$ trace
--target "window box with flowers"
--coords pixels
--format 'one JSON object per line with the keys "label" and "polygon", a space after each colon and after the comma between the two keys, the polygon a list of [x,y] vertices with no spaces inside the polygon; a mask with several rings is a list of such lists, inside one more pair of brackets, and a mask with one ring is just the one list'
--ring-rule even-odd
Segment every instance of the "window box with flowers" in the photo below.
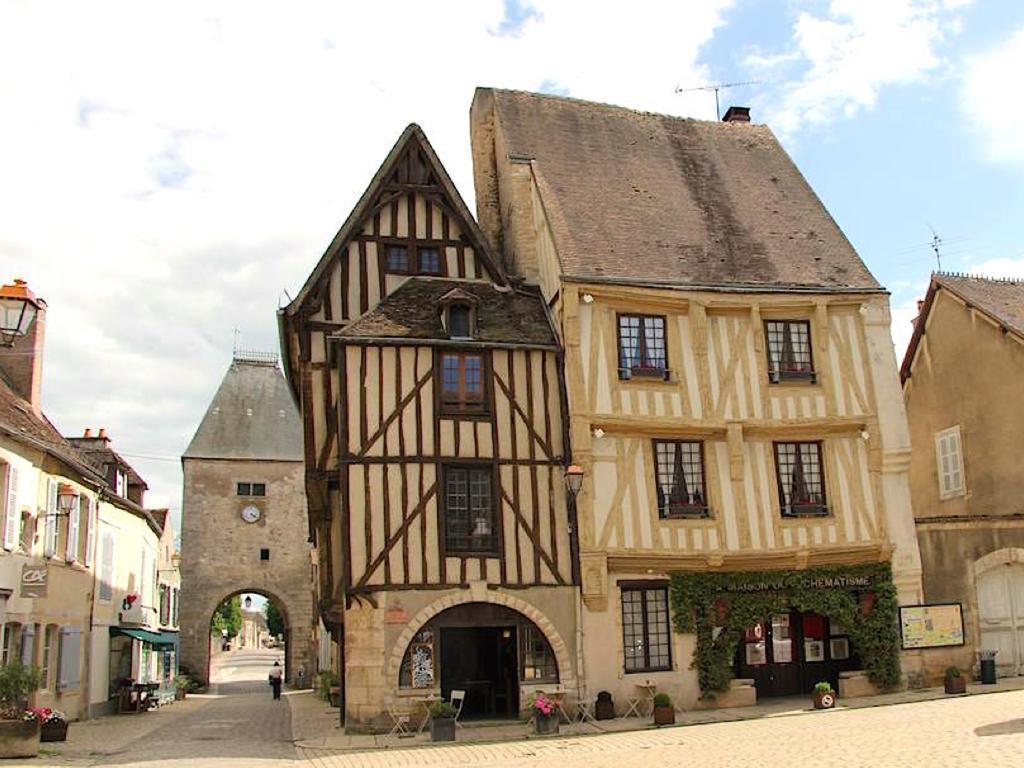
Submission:
{"label": "window box with flowers", "polygon": [[40,742],[46,742],[66,741],[69,723],[63,712],[47,707],[42,708],[34,708],[30,710],[34,715],[40,724]]}

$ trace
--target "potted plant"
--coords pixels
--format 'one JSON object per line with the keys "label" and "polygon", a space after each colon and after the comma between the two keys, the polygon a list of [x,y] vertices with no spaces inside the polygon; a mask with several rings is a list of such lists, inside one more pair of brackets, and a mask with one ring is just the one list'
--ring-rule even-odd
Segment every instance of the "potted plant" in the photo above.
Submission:
{"label": "potted plant", "polygon": [[46,742],[66,741],[69,723],[65,715],[61,711],[47,708],[34,708],[30,711],[35,715],[40,724],[40,742]]}
{"label": "potted plant", "polygon": [[944,685],[945,693],[950,694],[965,694],[967,680],[957,666],[950,666],[945,670]]}
{"label": "potted plant", "polygon": [[431,704],[429,710],[431,721],[431,738],[433,742],[455,741],[455,718],[457,710],[451,703],[441,700]]}
{"label": "potted plant", "polygon": [[175,693],[175,700],[178,701],[185,700],[189,690],[192,690],[193,682],[187,675],[178,674],[174,679]]}
{"label": "potted plant", "polygon": [[38,755],[40,739],[40,722],[36,715],[26,707],[28,696],[39,687],[40,673],[37,668],[25,665],[15,660],[0,668],[0,757],[34,757]]}
{"label": "potted plant", "polygon": [[558,733],[559,727],[558,711],[554,701],[549,698],[542,693],[534,693],[528,700],[528,705],[534,720],[535,733],[539,735],[550,735]]}
{"label": "potted plant", "polygon": [[830,683],[828,682],[819,682],[814,687],[814,697],[813,701],[814,709],[830,709],[835,707],[836,695]]}
{"label": "potted plant", "polygon": [[675,723],[675,710],[672,701],[668,694],[664,693],[658,693],[654,696],[653,703],[653,718],[654,724],[659,726],[666,725],[671,725]]}

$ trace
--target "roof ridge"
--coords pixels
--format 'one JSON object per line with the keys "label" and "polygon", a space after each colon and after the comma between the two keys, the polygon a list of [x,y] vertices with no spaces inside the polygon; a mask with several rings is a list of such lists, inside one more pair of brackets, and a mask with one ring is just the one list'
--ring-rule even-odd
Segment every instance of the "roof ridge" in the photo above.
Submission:
{"label": "roof ridge", "polygon": [[[682,116],[664,112],[636,109],[620,105],[572,96],[529,91],[520,89],[510,89],[485,86],[478,86],[478,90],[489,90],[496,93],[501,93],[528,96],[534,98],[573,103],[583,105],[610,109],[631,114],[660,118],[665,118],[676,121],[728,126],[733,124],[722,120],[708,120],[687,116]],[[767,127],[765,123],[745,122],[743,126]]]}
{"label": "roof ridge", "polygon": [[933,277],[948,277],[962,279],[969,279],[997,283],[1001,283],[1019,285],[1024,285],[1024,277],[998,277],[969,273],[945,271],[932,271]]}

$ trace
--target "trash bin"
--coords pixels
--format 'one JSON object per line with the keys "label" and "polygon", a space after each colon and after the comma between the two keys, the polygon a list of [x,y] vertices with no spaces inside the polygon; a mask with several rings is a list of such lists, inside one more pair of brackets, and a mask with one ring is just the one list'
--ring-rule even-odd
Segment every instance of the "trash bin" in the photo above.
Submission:
{"label": "trash bin", "polygon": [[996,684],[997,680],[995,657],[998,651],[984,650],[980,651],[980,671],[982,684]]}

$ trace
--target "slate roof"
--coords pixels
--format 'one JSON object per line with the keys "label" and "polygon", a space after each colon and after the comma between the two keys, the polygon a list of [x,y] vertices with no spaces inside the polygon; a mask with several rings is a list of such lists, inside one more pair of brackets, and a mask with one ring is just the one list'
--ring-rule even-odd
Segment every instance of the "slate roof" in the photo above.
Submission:
{"label": "slate roof", "polygon": [[449,336],[442,325],[440,299],[456,288],[477,298],[477,328],[473,341],[487,343],[509,343],[542,347],[553,347],[557,345],[539,290],[526,286],[503,288],[487,282],[424,277],[413,277],[406,281],[374,308],[333,335],[342,338],[433,340],[447,340]]}
{"label": "slate roof", "polygon": [[933,273],[929,288],[920,310],[901,368],[901,376],[904,381],[910,376],[911,367],[937,290],[941,288],[950,292],[971,306],[986,314],[1009,330],[1024,338],[1024,280],[1002,279],[954,273]]}
{"label": "slate roof", "polygon": [[184,455],[184,459],[195,458],[303,461],[303,450],[300,417],[280,369],[274,363],[234,358]]}
{"label": "slate roof", "polygon": [[769,290],[880,290],[879,285],[767,125],[690,120],[561,97],[513,91],[478,89],[477,99],[492,97],[495,117],[506,139],[507,154],[518,161],[531,161],[552,226],[565,277],[593,280],[702,287],[724,287]]}
{"label": "slate roof", "polygon": [[49,453],[77,471],[83,473],[93,482],[98,482],[103,478],[58,431],[46,417],[37,415],[27,401],[17,395],[0,374],[0,430],[16,440],[20,440]]}
{"label": "slate roof", "polygon": [[169,515],[169,509],[165,508],[160,508],[156,509],[148,509],[146,510],[153,518],[161,530],[165,529],[168,513]]}
{"label": "slate roof", "polygon": [[118,465],[127,472],[129,485],[141,485],[144,490],[148,489],[148,485],[145,481],[130,464],[106,444],[103,438],[91,437],[67,437],[66,440],[71,443],[82,457],[103,476],[107,476],[106,466],[110,464]]}

